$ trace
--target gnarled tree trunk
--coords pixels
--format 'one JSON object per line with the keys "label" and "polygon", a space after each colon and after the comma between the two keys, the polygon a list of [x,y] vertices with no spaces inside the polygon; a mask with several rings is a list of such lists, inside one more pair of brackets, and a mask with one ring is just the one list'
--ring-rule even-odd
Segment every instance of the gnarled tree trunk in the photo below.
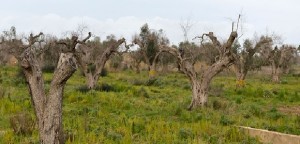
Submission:
{"label": "gnarled tree trunk", "polygon": [[240,70],[242,71],[238,70],[236,72],[236,88],[243,87],[245,86],[245,80],[247,73],[247,71]]}
{"label": "gnarled tree trunk", "polygon": [[40,143],[47,144],[51,143],[52,144],[59,144],[64,143],[63,131],[62,124],[62,100],[64,87],[67,81],[72,75],[76,70],[76,62],[72,54],[62,54],[60,58],[60,63],[54,73],[49,92],[47,97],[44,86],[44,82],[40,66],[39,66],[34,54],[25,52],[22,61],[21,65],[27,81],[32,99],[38,121],[39,135],[40,139]]}
{"label": "gnarled tree trunk", "polygon": [[157,74],[156,67],[156,63],[153,62],[153,64],[149,66],[149,79],[152,80],[156,78]]}
{"label": "gnarled tree trunk", "polygon": [[208,88],[209,84],[207,83],[201,83],[201,84],[196,80],[194,80],[190,83],[192,83],[192,100],[190,106],[189,105],[188,109],[191,110],[198,107],[203,107],[207,105],[208,97]]}
{"label": "gnarled tree trunk", "polygon": [[280,81],[280,76],[281,70],[278,66],[277,68],[275,67],[273,68],[272,69],[272,81],[276,83],[279,83]]}

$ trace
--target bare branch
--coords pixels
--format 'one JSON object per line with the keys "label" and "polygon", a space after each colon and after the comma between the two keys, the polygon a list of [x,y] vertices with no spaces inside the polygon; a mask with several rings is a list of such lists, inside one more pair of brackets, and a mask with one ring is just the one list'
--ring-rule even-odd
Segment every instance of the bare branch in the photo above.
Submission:
{"label": "bare branch", "polygon": [[237,26],[236,31],[238,31],[239,24],[241,16],[241,15],[240,13],[237,21]]}
{"label": "bare branch", "polygon": [[87,37],[81,41],[78,41],[78,43],[82,44],[86,42],[92,35],[92,34],[93,33],[89,32]]}

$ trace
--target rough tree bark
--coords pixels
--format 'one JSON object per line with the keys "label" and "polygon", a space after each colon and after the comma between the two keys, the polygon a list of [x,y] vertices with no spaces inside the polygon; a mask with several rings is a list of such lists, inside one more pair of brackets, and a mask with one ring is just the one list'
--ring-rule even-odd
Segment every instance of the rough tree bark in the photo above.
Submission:
{"label": "rough tree bark", "polygon": [[31,34],[29,38],[29,44],[25,45],[19,40],[14,40],[7,41],[10,48],[15,50],[11,51],[20,62],[21,67],[25,76],[31,97],[37,119],[38,123],[38,127],[39,133],[40,143],[45,144],[59,144],[64,143],[64,139],[62,123],[62,100],[64,87],[67,81],[72,75],[76,70],[76,62],[74,54],[76,44],[85,42],[91,35],[89,35],[84,41],[79,41],[77,37],[73,37],[72,42],[69,46],[73,47],[68,47],[69,51],[60,57],[60,63],[57,67],[55,71],[51,82],[50,89],[48,95],[44,86],[44,81],[41,68],[39,61],[39,54],[32,47],[38,40],[42,33],[38,35],[34,36]]}
{"label": "rough tree bark", "polygon": [[95,89],[101,73],[106,63],[109,59],[112,54],[116,53],[121,55],[122,53],[118,51],[119,46],[124,43],[125,43],[126,51],[125,51],[126,53],[129,48],[130,47],[126,45],[126,40],[123,38],[113,43],[108,47],[106,49],[102,54],[101,56],[97,58],[93,64],[96,66],[95,70],[93,70],[88,67],[89,65],[89,64],[84,58],[83,60],[83,55],[79,61],[80,62],[78,62],[83,71],[86,78],[87,85],[89,89]]}

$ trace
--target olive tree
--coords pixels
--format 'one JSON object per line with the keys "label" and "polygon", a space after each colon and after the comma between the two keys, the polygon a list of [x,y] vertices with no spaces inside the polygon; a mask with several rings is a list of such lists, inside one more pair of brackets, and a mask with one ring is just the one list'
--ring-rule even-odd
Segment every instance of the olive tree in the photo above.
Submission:
{"label": "olive tree", "polygon": [[[106,63],[110,58],[113,54],[117,54],[121,55],[123,52],[127,52],[128,48],[129,50],[129,45],[126,44],[126,40],[123,38],[116,40],[114,36],[108,36],[106,40],[102,42],[98,41],[91,41],[89,42],[85,45],[80,45],[78,48],[78,52],[77,54],[81,56],[78,60],[79,67],[81,68],[86,78],[87,85],[89,89],[95,89],[101,73]],[[119,49],[120,47],[124,42],[126,50],[121,52]]]}
{"label": "olive tree", "polygon": [[235,62],[233,63],[235,70],[236,75],[237,87],[240,87],[245,85],[245,79],[247,74],[249,70],[253,69],[254,65],[253,64],[255,59],[259,58],[254,55],[258,52],[259,48],[272,42],[270,39],[261,39],[256,42],[253,41],[249,39],[246,39],[244,42],[242,47],[241,47],[237,45],[233,46],[233,51],[235,55]]}
{"label": "olive tree", "polygon": [[18,60],[25,76],[28,87],[33,104],[38,123],[38,129],[39,133],[40,143],[45,144],[53,144],[64,143],[62,120],[62,102],[64,87],[67,81],[77,69],[76,60],[78,57],[75,52],[76,51],[75,47],[80,43],[82,44],[91,37],[91,32],[84,40],[79,40],[77,36],[72,36],[72,38],[64,41],[60,41],[57,43],[64,43],[65,47],[57,51],[61,53],[60,56],[59,63],[54,71],[52,80],[50,85],[50,89],[47,93],[45,86],[40,63],[40,54],[43,53],[43,45],[37,44],[43,42],[41,38],[43,36],[43,32],[36,35],[31,34],[27,39],[27,42],[23,42],[23,40],[17,38],[15,28],[11,28],[11,33],[12,33],[11,37],[6,37],[2,43],[4,49],[1,49],[1,51],[7,51],[15,56]]}
{"label": "olive tree", "polygon": [[178,66],[179,66],[179,70],[183,73],[188,77],[192,87],[192,100],[190,105],[187,109],[191,110],[198,107],[202,107],[207,104],[208,96],[208,92],[211,81],[215,76],[226,68],[233,64],[235,59],[231,48],[234,42],[237,37],[237,31],[232,31],[227,40],[227,42],[223,43],[220,42],[213,32],[205,33],[199,38],[204,39],[205,36],[209,38],[214,48],[218,49],[220,53],[219,54],[218,58],[215,62],[200,73],[196,73],[194,65],[198,59],[196,54],[191,52],[187,54],[187,49],[180,48],[178,49],[166,46],[167,45],[162,45],[161,48],[163,51],[168,52],[172,54],[176,57]]}
{"label": "olive tree", "polygon": [[144,61],[143,53],[141,49],[138,50],[133,51],[132,50],[129,54],[132,60],[132,64],[133,68],[137,74],[139,74],[141,70],[140,68],[141,66],[142,61]]}
{"label": "olive tree", "polygon": [[148,26],[148,24],[144,24],[141,28],[140,30],[140,34],[135,36],[134,35],[133,43],[138,45],[139,47],[139,49],[143,56],[148,67],[149,71],[149,77],[150,79],[154,79],[156,75],[156,67],[159,59],[158,59],[161,52],[159,45],[165,45],[169,43],[169,41],[164,35],[164,34],[162,30],[156,31],[150,30]]}
{"label": "olive tree", "polygon": [[263,36],[259,39],[269,41],[268,43],[260,47],[260,48],[259,52],[266,62],[271,65],[272,73],[272,81],[276,83],[280,82],[280,77],[282,73],[285,68],[290,66],[291,62],[295,56],[297,51],[297,50],[295,47],[287,45],[282,45],[280,48],[276,45],[277,46],[273,46],[273,43],[275,38],[270,36]]}

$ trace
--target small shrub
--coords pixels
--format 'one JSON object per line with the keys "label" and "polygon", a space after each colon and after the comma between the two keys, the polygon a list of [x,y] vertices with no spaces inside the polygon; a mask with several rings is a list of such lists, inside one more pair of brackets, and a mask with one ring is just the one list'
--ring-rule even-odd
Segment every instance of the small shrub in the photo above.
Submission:
{"label": "small shrub", "polygon": [[273,107],[267,114],[267,117],[273,120],[278,120],[278,119],[283,117],[283,115],[279,113],[278,113],[277,109]]}
{"label": "small shrub", "polygon": [[56,66],[52,65],[46,65],[42,67],[42,71],[46,73],[53,73],[56,68]]}
{"label": "small shrub", "polygon": [[64,134],[64,140],[69,142],[73,142],[75,138],[75,134],[73,133],[69,130],[65,130],[63,134]]}
{"label": "small shrub", "polygon": [[224,84],[221,84],[217,85],[211,86],[209,91],[209,95],[213,96],[217,96],[218,97],[223,95],[224,91]]}
{"label": "small shrub", "polygon": [[280,83],[283,84],[288,84],[288,81],[286,80],[281,80]]}
{"label": "small shrub", "polygon": [[12,115],[14,116],[10,117],[10,125],[13,130],[15,134],[27,135],[31,135],[35,127],[35,123],[34,118],[32,118],[29,114],[25,113],[19,113],[21,114]]}
{"label": "small shrub", "polygon": [[265,93],[263,92],[265,92],[263,88],[262,87],[258,87],[255,92],[257,97],[258,95],[259,97],[264,96]]}
{"label": "small shrub", "polygon": [[246,113],[247,114],[243,114],[243,117],[246,119],[248,119],[252,116],[250,114]]}
{"label": "small shrub", "polygon": [[186,129],[182,128],[179,130],[179,136],[182,140],[183,139],[193,138],[193,134],[191,130],[190,129]]}
{"label": "small shrub", "polygon": [[241,104],[242,103],[242,99],[240,97],[238,98],[237,98],[235,102],[238,104]]}
{"label": "small shrub", "polygon": [[14,80],[13,78],[13,83],[16,85],[25,84],[25,76],[22,70],[23,69],[18,69],[17,74],[16,73]]}
{"label": "small shrub", "polygon": [[4,98],[6,90],[4,88],[0,87],[0,99]]}
{"label": "small shrub", "polygon": [[203,115],[199,113],[200,114],[196,114],[195,119],[195,121],[199,121],[203,119]]}
{"label": "small shrub", "polygon": [[270,98],[274,96],[272,91],[268,90],[264,90],[263,93],[263,97],[266,98]]}
{"label": "small shrub", "polygon": [[143,85],[145,82],[143,80],[139,79],[134,79],[130,81],[131,84],[137,86]]}
{"label": "small shrub", "polygon": [[183,108],[179,105],[178,104],[174,110],[176,111],[174,111],[174,115],[179,116],[180,116],[183,110]]}
{"label": "small shrub", "polygon": [[150,97],[147,91],[144,87],[142,87],[137,91],[136,91],[135,95],[140,96],[147,98],[151,98]]}
{"label": "small shrub", "polygon": [[106,136],[107,137],[112,140],[114,141],[118,141],[122,140],[122,136],[123,137],[121,134],[111,131],[109,131]]}
{"label": "small shrub", "polygon": [[243,90],[241,89],[236,89],[236,94],[240,95],[243,94]]}
{"label": "small shrub", "polygon": [[3,82],[3,77],[1,72],[0,74],[0,84],[4,83]]}
{"label": "small shrub", "polygon": [[267,113],[267,117],[273,120],[278,120],[278,119],[283,117],[283,115],[277,112],[270,112],[272,113]]}
{"label": "small shrub", "polygon": [[300,97],[297,91],[296,90],[292,96],[291,94],[289,101],[292,102],[296,102],[300,101]]}
{"label": "small shrub", "polygon": [[96,90],[104,91],[107,92],[114,91],[114,87],[106,83],[104,83],[99,86],[101,87],[97,87]]}
{"label": "small shrub", "polygon": [[78,87],[77,86],[76,90],[82,92],[82,93],[86,93],[90,90],[86,85],[83,85]]}
{"label": "small shrub", "polygon": [[147,86],[152,86],[155,82],[157,79],[149,79],[146,83]]}
{"label": "small shrub", "polygon": [[108,75],[108,72],[106,68],[103,68],[100,74],[101,77],[104,77]]}
{"label": "small shrub", "polygon": [[299,129],[300,129],[300,115],[297,115],[295,119],[295,122]]}
{"label": "small shrub", "polygon": [[276,127],[269,125],[271,124],[263,123],[262,126],[262,128],[270,131],[277,131]]}
{"label": "small shrub", "polygon": [[230,129],[226,131],[225,136],[226,141],[235,142],[239,142],[243,140],[244,138],[245,140],[244,135],[246,134],[242,133],[244,132],[235,127],[231,127]]}
{"label": "small shrub", "polygon": [[145,125],[141,123],[138,123],[132,122],[131,129],[132,134],[141,133],[144,129],[145,131]]}
{"label": "small shrub", "polygon": [[155,86],[159,86],[160,87],[165,85],[165,83],[160,79],[156,79],[153,84]]}
{"label": "small shrub", "polygon": [[192,89],[191,88],[191,85],[189,84],[184,84],[183,87],[183,89],[188,90]]}
{"label": "small shrub", "polygon": [[208,135],[206,138],[209,144],[216,144],[221,143],[219,141],[219,137],[216,135]]}
{"label": "small shrub", "polygon": [[264,116],[265,112],[263,112],[259,106],[255,105],[251,105],[249,108],[249,112],[253,115],[257,117],[259,117]]}
{"label": "small shrub", "polygon": [[222,115],[220,120],[220,124],[223,124],[221,125],[226,126],[234,124],[234,121],[233,121],[226,117],[227,116]]}
{"label": "small shrub", "polygon": [[226,102],[222,102],[218,100],[214,100],[213,99],[212,104],[213,109],[217,110],[224,109],[227,107],[227,103]]}
{"label": "small shrub", "polygon": [[300,73],[296,73],[291,75],[294,77],[300,77]]}

